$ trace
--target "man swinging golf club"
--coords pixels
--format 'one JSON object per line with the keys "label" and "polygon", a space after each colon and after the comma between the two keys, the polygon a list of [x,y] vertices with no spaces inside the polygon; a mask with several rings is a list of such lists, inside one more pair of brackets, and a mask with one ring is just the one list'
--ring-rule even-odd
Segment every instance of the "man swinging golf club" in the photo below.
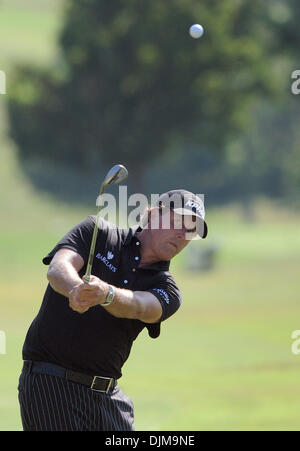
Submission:
{"label": "man swinging golf club", "polygon": [[[19,383],[19,397],[23,427],[26,431],[133,431],[134,414],[132,402],[121,390],[117,383],[122,374],[121,369],[128,357],[134,340],[145,327],[152,338],[159,337],[161,323],[176,312],[181,303],[180,292],[169,271],[170,260],[184,248],[190,241],[198,236],[205,238],[207,234],[207,226],[204,220],[204,206],[201,198],[185,190],[173,190],[160,196],[157,204],[146,212],[144,225],[122,230],[99,217],[100,207],[96,216],[89,216],[67,233],[43,260],[44,264],[50,265],[47,276],[49,281],[40,310],[30,327],[25,340],[23,351],[24,364]],[[127,171],[122,165],[116,165],[110,170],[101,187],[101,193],[106,185],[118,183],[126,177]]]}

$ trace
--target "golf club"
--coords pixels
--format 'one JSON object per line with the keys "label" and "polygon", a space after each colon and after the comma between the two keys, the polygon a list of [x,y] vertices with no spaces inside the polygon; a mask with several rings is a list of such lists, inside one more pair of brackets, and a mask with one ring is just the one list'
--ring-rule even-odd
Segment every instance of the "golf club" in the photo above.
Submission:
{"label": "golf club", "polygon": [[91,244],[88,262],[84,279],[84,283],[89,283],[91,274],[91,272],[94,256],[95,247],[98,230],[98,224],[100,216],[101,207],[100,202],[100,197],[103,193],[106,186],[120,183],[122,181],[128,176],[128,171],[123,165],[117,164],[112,167],[108,172],[101,186],[99,195],[98,199],[98,207],[96,219]]}

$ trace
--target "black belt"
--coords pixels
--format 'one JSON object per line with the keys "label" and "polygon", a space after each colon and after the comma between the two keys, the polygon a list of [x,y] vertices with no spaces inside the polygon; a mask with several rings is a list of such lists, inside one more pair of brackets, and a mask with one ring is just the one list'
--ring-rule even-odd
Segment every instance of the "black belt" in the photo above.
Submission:
{"label": "black belt", "polygon": [[51,363],[45,362],[41,362],[25,360],[23,367],[23,372],[30,373],[38,373],[51,375],[61,377],[69,381],[79,383],[88,387],[94,391],[108,393],[114,389],[118,382],[115,379],[106,377],[98,376],[91,376],[81,373],[70,370]]}

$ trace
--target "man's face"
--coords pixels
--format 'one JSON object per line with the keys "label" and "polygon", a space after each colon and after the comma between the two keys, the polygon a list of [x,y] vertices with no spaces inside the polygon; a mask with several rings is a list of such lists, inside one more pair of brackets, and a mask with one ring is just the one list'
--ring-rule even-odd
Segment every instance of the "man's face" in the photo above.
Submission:
{"label": "man's face", "polygon": [[160,260],[170,260],[182,250],[189,242],[194,235],[196,228],[195,217],[189,215],[183,216],[166,209],[160,213],[158,209],[154,209],[151,213],[150,224],[152,238],[151,243],[152,249]]}

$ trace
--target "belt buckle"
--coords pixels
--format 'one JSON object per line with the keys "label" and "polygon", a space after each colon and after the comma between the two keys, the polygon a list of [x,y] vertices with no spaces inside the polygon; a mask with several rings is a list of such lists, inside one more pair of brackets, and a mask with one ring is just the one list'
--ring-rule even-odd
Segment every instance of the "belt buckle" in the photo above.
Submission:
{"label": "belt buckle", "polygon": [[[106,393],[106,395],[109,391],[111,387],[113,380],[112,378],[98,376],[94,376],[91,386],[90,385],[91,390],[98,392]],[[109,381],[109,383],[106,389],[107,390],[100,390],[93,388],[97,379],[105,379]]]}

